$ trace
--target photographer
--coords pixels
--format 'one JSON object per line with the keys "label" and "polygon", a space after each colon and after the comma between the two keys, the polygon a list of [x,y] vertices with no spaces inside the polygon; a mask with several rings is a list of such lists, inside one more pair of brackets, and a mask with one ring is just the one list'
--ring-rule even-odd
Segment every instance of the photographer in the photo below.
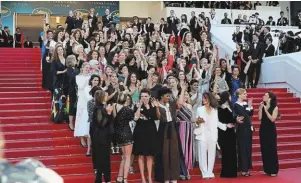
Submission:
{"label": "photographer", "polygon": [[294,37],[293,37],[294,35],[292,31],[289,31],[285,34],[280,35],[279,40],[279,46],[280,54],[284,54],[291,53],[295,52]]}
{"label": "photographer", "polygon": [[254,31],[248,24],[243,32],[244,34],[244,42],[252,42],[252,36]]}

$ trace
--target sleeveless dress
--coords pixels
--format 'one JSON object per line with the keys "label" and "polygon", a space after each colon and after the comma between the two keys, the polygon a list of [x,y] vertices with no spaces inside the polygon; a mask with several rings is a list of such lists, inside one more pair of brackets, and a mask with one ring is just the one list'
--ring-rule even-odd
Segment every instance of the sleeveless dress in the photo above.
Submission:
{"label": "sleeveless dress", "polygon": [[115,118],[115,139],[118,145],[120,146],[124,146],[128,145],[133,144],[133,137],[129,122],[130,123],[134,118],[134,113],[132,109],[126,106],[125,106],[120,109]]}
{"label": "sleeveless dress", "polygon": [[[277,149],[277,135],[276,126],[275,122],[272,122],[267,116],[266,112],[262,108],[262,116],[260,128],[259,132],[261,149],[263,165],[263,169],[265,173],[270,174],[278,174],[279,168],[278,156]],[[274,108],[270,108],[272,109],[269,109],[270,114],[273,112]]]}
{"label": "sleeveless dress", "polygon": [[75,124],[74,136],[77,137],[89,136],[89,131],[88,114],[87,105],[88,101],[92,99],[92,96],[88,94],[91,89],[91,86],[88,85],[88,82],[90,78],[90,75],[77,75],[76,78],[76,83],[78,87],[78,94],[77,108]]}

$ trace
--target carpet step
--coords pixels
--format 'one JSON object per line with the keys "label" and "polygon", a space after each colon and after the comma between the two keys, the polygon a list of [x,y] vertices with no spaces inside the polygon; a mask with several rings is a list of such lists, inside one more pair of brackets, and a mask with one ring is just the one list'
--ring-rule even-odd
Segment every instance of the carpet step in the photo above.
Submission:
{"label": "carpet step", "polygon": [[25,97],[9,98],[11,97],[4,98],[0,98],[0,103],[10,104],[19,105],[17,104],[30,103],[46,103],[51,102],[49,97],[45,96],[47,97]]}
{"label": "carpet step", "polygon": [[39,87],[39,89],[37,90],[31,91],[27,91],[21,90],[22,91],[24,92],[20,92],[20,90],[14,90],[15,91],[7,92],[8,91],[4,92],[0,92],[0,98],[9,98],[7,97],[13,98],[17,98],[22,97],[20,98],[35,97],[48,97],[49,100],[51,100],[50,98],[51,94],[50,92],[43,89]]}
{"label": "carpet step", "polygon": [[[301,108],[301,103],[277,103],[279,109],[284,108]],[[258,109],[260,104],[261,103],[254,103],[253,105],[255,109]]]}
{"label": "carpet step", "polygon": [[[70,155],[83,155],[86,153],[86,149],[83,148],[78,145],[79,146],[68,146],[62,147],[42,148],[35,148],[17,149],[18,150],[12,149],[4,150],[5,156],[7,158],[17,158],[36,157],[51,156]],[[80,143],[78,140],[78,144]]]}
{"label": "carpet step", "polygon": [[[301,108],[279,108],[278,112],[279,110],[280,115],[285,114],[301,114]],[[254,110],[255,114],[257,114],[259,110],[258,108],[254,108],[256,109]]]}
{"label": "carpet step", "polygon": [[34,74],[1,74],[0,72],[0,78],[1,82],[2,80],[4,81],[17,80],[21,81],[20,80],[30,81],[28,80],[34,79],[38,80],[38,79],[42,80],[42,74],[38,72]]}
{"label": "carpet step", "polygon": [[[284,103],[289,103],[293,102],[296,103],[300,103],[300,98],[290,97],[279,97],[278,99],[277,97],[277,102]],[[262,97],[258,98],[253,98],[253,102],[254,104],[262,102],[263,98],[262,100]]]}
{"label": "carpet step", "polygon": [[69,137],[70,138],[44,139],[20,140],[9,140],[5,142],[5,148],[8,149],[16,149],[32,147],[32,148],[43,147],[47,147],[49,148],[53,147],[68,146],[72,146],[79,145],[79,140],[75,138]]}
{"label": "carpet step", "polygon": [[61,129],[57,130],[53,130],[49,131],[50,130],[40,131],[31,131],[13,132],[4,132],[4,136],[6,140],[34,140],[45,139],[47,140],[57,138],[61,139],[62,138],[73,137],[73,135],[74,133],[68,129]]}
{"label": "carpet step", "polygon": [[[2,131],[6,132],[10,132],[31,131],[54,130],[67,129],[67,124],[53,125],[55,124],[47,123],[43,123],[37,124],[33,123],[27,124],[21,123],[23,124],[6,124],[1,126],[2,130]],[[50,132],[51,133],[50,131],[48,133]]]}
{"label": "carpet step", "polygon": [[286,92],[288,91],[287,88],[254,88],[250,89],[247,89],[248,94],[249,92],[252,93],[258,92],[264,94],[266,92],[270,92],[268,91],[275,92]]}
{"label": "carpet step", "polygon": [[26,115],[30,116],[45,115],[50,115],[51,112],[50,109],[33,109],[35,110],[31,109],[32,110],[28,109],[30,110],[0,110],[0,116],[4,117],[17,116],[22,116]]}
{"label": "carpet step", "polygon": [[[2,87],[2,84],[12,84],[14,86],[18,84],[16,83],[20,84],[23,84],[23,82],[28,83],[41,83],[42,81],[42,79],[40,78],[34,78],[36,77],[28,78],[20,78],[20,76],[16,76],[18,77],[10,78],[1,78],[0,80],[0,84]],[[38,75],[37,77],[39,77]]]}
{"label": "carpet step", "polygon": [[[300,120],[301,118],[301,114],[281,114],[281,120]],[[257,114],[255,112],[256,116],[255,114],[252,118],[252,121],[258,120],[258,118]]]}
{"label": "carpet step", "polygon": [[[278,120],[280,121],[276,121],[276,124],[277,128],[280,127],[301,127],[301,120]],[[260,125],[260,123],[257,118],[257,121],[253,120],[252,123],[256,129],[259,129]]]}
{"label": "carpet step", "polygon": [[[40,160],[44,164],[47,166],[64,165],[64,166],[68,165],[79,164],[87,164],[92,163],[92,162],[91,158],[87,157],[83,154],[81,155],[64,156],[48,157],[37,157],[36,159]],[[280,151],[279,153],[278,151],[278,156],[279,160],[300,159],[301,159],[301,151]],[[111,155],[111,163],[116,166],[117,164],[117,168],[120,163],[121,159],[121,155]],[[261,152],[257,152],[252,154],[252,161],[261,161]],[[18,162],[23,159],[18,158],[9,159],[10,163],[14,163]],[[216,159],[215,162],[217,165],[221,164],[221,159]],[[135,157],[135,166],[138,167],[137,164],[137,157]],[[78,145],[78,140],[77,143]]]}
{"label": "carpet step", "polygon": [[10,65],[3,67],[0,68],[0,72],[1,72],[8,69],[16,71],[25,70],[35,70],[35,71],[39,69],[41,67],[37,65],[37,66],[28,65],[26,66],[8,66]]}
{"label": "carpet step", "polygon": [[29,69],[23,70],[25,69],[21,70],[10,70],[12,69],[5,70],[1,70],[0,74],[1,73],[2,74],[36,74],[41,73],[40,68],[39,69],[35,68],[34,70],[27,70]]}
{"label": "carpet step", "polygon": [[[0,92],[9,92],[22,91],[27,92],[25,91],[30,91],[34,92],[43,90],[41,88],[41,87],[38,86],[34,87],[4,87],[0,86]],[[3,97],[4,96],[0,95],[1,96]]]}
{"label": "carpet step", "polygon": [[10,63],[21,64],[41,64],[41,57],[39,56],[37,56],[33,58],[29,58],[27,57],[26,59],[20,58],[16,57],[18,58],[10,57],[12,58],[0,58],[1,59],[1,63],[10,64]]}
{"label": "carpet step", "polygon": [[[280,143],[298,142],[301,142],[301,134],[281,134],[283,135],[278,135],[277,138],[277,142]],[[256,136],[255,134],[253,137],[252,143],[253,141],[253,144],[260,144],[260,139],[258,135]]]}
{"label": "carpet step", "polygon": [[3,87],[40,87],[41,85],[41,81],[35,80],[31,80],[33,81],[21,83],[17,83],[11,82],[12,83],[2,82],[0,80],[0,86]]}
{"label": "carpet step", "polygon": [[[40,63],[32,62],[31,60],[33,59],[30,59],[29,62],[22,62],[18,63],[14,62],[8,63],[2,63],[0,64],[4,67],[8,67],[11,66],[11,68],[18,67],[26,67],[30,66],[35,67],[39,66],[40,68]],[[26,58],[22,59],[24,60],[28,59]]]}
{"label": "carpet step", "polygon": [[[81,164],[77,165],[72,165],[56,167],[49,167],[51,168],[55,171],[61,175],[70,175],[79,174],[83,175],[86,174],[90,174],[94,172],[91,164]],[[293,168],[297,167],[301,165],[301,160],[296,161],[292,161],[291,159],[289,160],[283,160],[279,161],[280,167],[281,168]],[[262,169],[262,162],[258,161],[254,162],[253,163],[253,167],[252,171],[261,171]],[[117,172],[119,167],[119,164],[112,164],[111,167],[112,167],[111,171],[113,172],[112,174],[112,178],[116,177]],[[135,174],[129,175],[128,179],[140,179],[140,175],[138,171],[137,170]],[[200,170],[197,168],[192,169],[194,170],[190,170],[190,175],[200,175]],[[220,172],[221,166],[220,164],[215,164],[214,168],[214,172],[216,173]]]}
{"label": "carpet step", "polygon": [[[280,97],[293,97],[293,93],[282,92],[279,92],[275,93],[275,94],[277,98]],[[248,93],[247,96],[248,94],[248,98],[253,98],[251,97],[255,98],[258,98],[263,97],[264,94],[262,93]]]}
{"label": "carpet step", "polygon": [[41,122],[50,121],[50,112],[49,115],[39,116],[41,115],[31,116],[26,115],[22,116],[5,117],[0,117],[1,123],[4,124],[18,124],[27,123],[29,122],[34,123]]}
{"label": "carpet step", "polygon": [[[7,104],[0,103],[0,110],[11,109],[17,110],[28,109],[50,109],[51,107],[51,103],[49,102],[47,103],[18,103],[20,104],[12,103]],[[0,100],[1,102],[1,98]]]}
{"label": "carpet step", "polygon": [[[277,133],[278,135],[289,134],[301,134],[301,127],[278,127],[277,129]],[[257,128],[259,129],[256,129],[254,133],[253,134],[253,135],[258,136],[259,134],[259,130],[261,129]]]}
{"label": "carpet step", "polygon": [[[84,155],[86,149],[81,147],[80,144],[79,146],[80,142],[79,139],[77,145],[70,145],[58,147],[53,147],[55,146],[49,147],[35,147],[37,148],[32,147],[28,147],[20,149],[5,149],[4,151],[6,159],[7,158],[16,158],[37,157],[53,156],[70,155],[70,156],[77,155]],[[296,151],[301,149],[301,142],[291,142],[287,143],[278,143],[278,150],[279,152],[284,151]],[[252,151],[254,153],[260,152],[260,145],[258,144],[253,144]]]}

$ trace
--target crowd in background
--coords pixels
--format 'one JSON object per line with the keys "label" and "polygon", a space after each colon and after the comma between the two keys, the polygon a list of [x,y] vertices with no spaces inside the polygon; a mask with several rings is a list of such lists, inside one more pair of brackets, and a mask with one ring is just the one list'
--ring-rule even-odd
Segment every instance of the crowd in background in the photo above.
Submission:
{"label": "crowd in background", "polygon": [[28,38],[28,36],[25,40],[23,33],[21,33],[21,29],[18,27],[16,28],[16,32],[14,35],[14,36],[10,34],[10,30],[6,25],[2,31],[0,28],[0,47],[4,47],[27,48],[33,48],[33,44]]}
{"label": "crowd in background", "polygon": [[165,1],[164,4],[168,7],[177,7],[204,8],[224,9],[238,9],[249,10],[256,9],[256,6],[278,6],[280,2],[276,1],[266,1],[266,4],[263,4],[259,1],[254,2],[250,1],[204,1],[181,1],[183,2],[175,1]]}
{"label": "crowd in background", "polygon": [[[244,87],[257,88],[263,56],[269,56],[270,38],[263,34],[249,34],[249,44],[242,45],[236,37],[237,49],[232,56],[219,54],[219,46],[212,43],[210,36],[211,21],[205,13],[198,15],[191,11],[192,18],[188,20],[185,14],[178,18],[172,9],[166,21],[163,17],[159,23],[153,23],[150,16],[143,24],[136,15],[130,23],[120,25],[113,22],[109,9],[106,10],[101,22],[98,22],[98,13],[91,7],[87,20],[83,20],[79,13],[70,11],[64,26],[59,26],[54,30],[46,23],[43,34],[43,87],[53,93],[51,120],[56,123],[67,121],[70,129],[74,131],[74,136],[79,138],[82,147],[87,149],[86,156],[92,156],[97,183],[104,177],[105,182],[111,182],[111,154],[122,153],[122,159],[116,182],[127,182],[128,174],[133,172],[133,162],[137,157],[142,182],[153,182],[152,177],[153,165],[156,182],[175,182],[179,179],[190,179],[189,170],[198,166],[204,179],[214,178],[213,170],[217,146],[222,152],[222,166],[221,177],[237,177],[237,170],[244,176],[250,176],[249,170],[252,166],[252,134],[254,130],[251,120],[254,111],[252,99],[247,100],[247,94]],[[275,125],[272,125],[279,114],[275,95],[269,92],[265,94],[259,109],[259,118],[262,122],[261,144],[265,173],[275,177],[278,172],[278,162]],[[267,136],[265,131],[274,131]],[[146,166],[147,175],[143,174]]]}

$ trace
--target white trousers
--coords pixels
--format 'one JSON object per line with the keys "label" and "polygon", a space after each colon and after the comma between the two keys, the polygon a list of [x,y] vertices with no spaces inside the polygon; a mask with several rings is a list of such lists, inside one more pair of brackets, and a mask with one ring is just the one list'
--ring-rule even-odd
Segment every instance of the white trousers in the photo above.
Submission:
{"label": "white trousers", "polygon": [[214,175],[213,170],[215,161],[216,149],[216,141],[213,141],[211,137],[210,138],[210,133],[207,133],[205,138],[205,140],[198,140],[198,152],[199,166],[202,173],[202,177],[205,178],[214,178]]}

